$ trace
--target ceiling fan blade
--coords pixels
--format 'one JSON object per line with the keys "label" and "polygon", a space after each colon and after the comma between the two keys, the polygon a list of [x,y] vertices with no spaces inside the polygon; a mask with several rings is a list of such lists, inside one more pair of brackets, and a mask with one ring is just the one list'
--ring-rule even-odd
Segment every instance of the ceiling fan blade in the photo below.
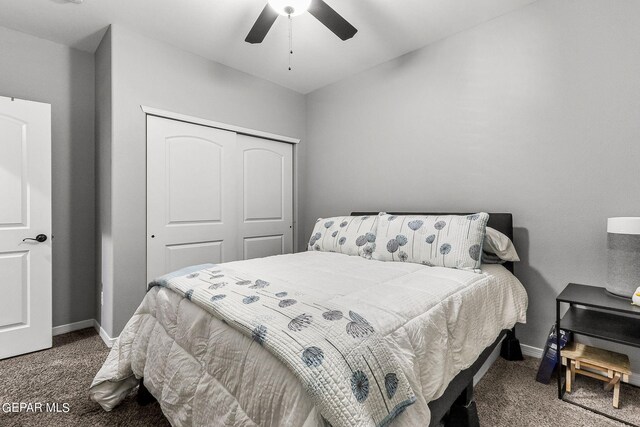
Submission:
{"label": "ceiling fan blade", "polygon": [[268,4],[267,4],[257,19],[250,31],[245,40],[246,42],[254,44],[262,42],[278,16],[278,13]]}
{"label": "ceiling fan blade", "polygon": [[358,30],[322,0],[312,0],[311,4],[308,10],[310,14],[314,16],[317,19],[341,39],[344,41],[350,39],[356,34]]}

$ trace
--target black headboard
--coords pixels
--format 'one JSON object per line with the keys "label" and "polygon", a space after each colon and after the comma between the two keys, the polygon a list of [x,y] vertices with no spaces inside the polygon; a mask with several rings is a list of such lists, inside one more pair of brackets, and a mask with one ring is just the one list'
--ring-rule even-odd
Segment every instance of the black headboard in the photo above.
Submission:
{"label": "black headboard", "polygon": [[[488,226],[497,230],[506,235],[515,244],[513,233],[513,222],[511,213],[489,213],[489,219],[487,225]],[[458,213],[426,212],[386,212],[395,215],[426,215],[433,216],[456,215],[468,215],[478,212]],[[352,212],[352,216],[376,215],[380,212]],[[514,267],[512,262],[507,262],[503,265],[512,273],[514,272]]]}

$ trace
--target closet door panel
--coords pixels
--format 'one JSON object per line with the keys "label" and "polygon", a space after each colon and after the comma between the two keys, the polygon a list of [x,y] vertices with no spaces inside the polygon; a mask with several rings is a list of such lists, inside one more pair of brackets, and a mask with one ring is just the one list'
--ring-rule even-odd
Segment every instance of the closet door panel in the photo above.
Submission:
{"label": "closet door panel", "polygon": [[244,259],[249,259],[281,254],[285,253],[284,235],[277,235],[273,236],[245,237],[243,242],[244,246],[243,251]]}
{"label": "closet door panel", "polygon": [[293,147],[289,144],[238,134],[238,147],[239,153],[237,161],[238,166],[237,175],[241,190],[241,196],[237,203],[241,220],[239,224],[239,258],[246,259],[289,253],[293,250]]}
{"label": "closet door panel", "polygon": [[224,169],[223,159],[224,153],[224,147],[215,141],[183,136],[167,138],[167,166],[166,170],[167,186],[168,220],[169,224],[206,222],[220,222],[222,218],[222,180],[221,173]]}
{"label": "closet door panel", "polygon": [[147,117],[147,276],[148,280],[182,267],[206,262],[219,263],[238,259],[237,236],[238,215],[237,210],[236,160],[237,155],[236,133],[152,116]]}
{"label": "closet door panel", "polygon": [[165,267],[168,272],[173,271],[191,265],[210,263],[222,263],[222,257],[223,241],[193,243],[170,245],[166,245],[165,263]]}
{"label": "closet door panel", "polygon": [[243,214],[243,221],[248,222],[255,221],[262,222],[270,220],[282,221],[285,209],[285,193],[286,189],[285,179],[287,179],[285,168],[286,158],[282,153],[263,148],[246,148],[243,152]]}

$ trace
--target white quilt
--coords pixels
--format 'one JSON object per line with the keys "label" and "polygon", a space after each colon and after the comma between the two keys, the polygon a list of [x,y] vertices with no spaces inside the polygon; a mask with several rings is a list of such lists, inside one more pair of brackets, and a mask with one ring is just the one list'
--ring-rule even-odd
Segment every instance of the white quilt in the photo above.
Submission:
{"label": "white quilt", "polygon": [[[439,397],[455,375],[472,364],[482,351],[495,340],[500,331],[525,320],[527,297],[522,285],[501,265],[483,265],[483,274],[451,269],[396,262],[388,263],[335,253],[307,252],[297,254],[228,263],[222,266],[257,277],[289,284],[322,304],[352,307],[369,321],[394,354],[418,399],[392,423],[399,426],[429,425],[428,402]],[[250,338],[227,325],[176,292],[158,287],[151,289],[121,335],[92,384],[91,397],[109,411],[137,384],[136,378],[144,377],[146,386],[160,401],[163,411],[173,425],[261,426],[324,426],[319,412],[295,375],[279,360]]]}

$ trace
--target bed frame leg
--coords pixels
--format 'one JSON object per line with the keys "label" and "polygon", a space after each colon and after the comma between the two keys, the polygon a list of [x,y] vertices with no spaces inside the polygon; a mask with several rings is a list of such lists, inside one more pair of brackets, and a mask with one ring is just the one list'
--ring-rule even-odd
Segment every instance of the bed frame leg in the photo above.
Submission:
{"label": "bed frame leg", "polygon": [[507,332],[506,336],[502,343],[500,355],[505,359],[509,361],[519,361],[524,360],[521,349],[519,341],[516,337],[515,332],[515,325],[514,328]]}
{"label": "bed frame leg", "polygon": [[141,378],[137,396],[137,403],[142,406],[145,406],[156,401],[154,397],[148,390],[144,385],[143,380],[143,378]]}
{"label": "bed frame leg", "polygon": [[445,427],[478,427],[480,426],[476,404],[473,399],[473,380],[472,380],[451,407],[449,414],[445,423]]}

